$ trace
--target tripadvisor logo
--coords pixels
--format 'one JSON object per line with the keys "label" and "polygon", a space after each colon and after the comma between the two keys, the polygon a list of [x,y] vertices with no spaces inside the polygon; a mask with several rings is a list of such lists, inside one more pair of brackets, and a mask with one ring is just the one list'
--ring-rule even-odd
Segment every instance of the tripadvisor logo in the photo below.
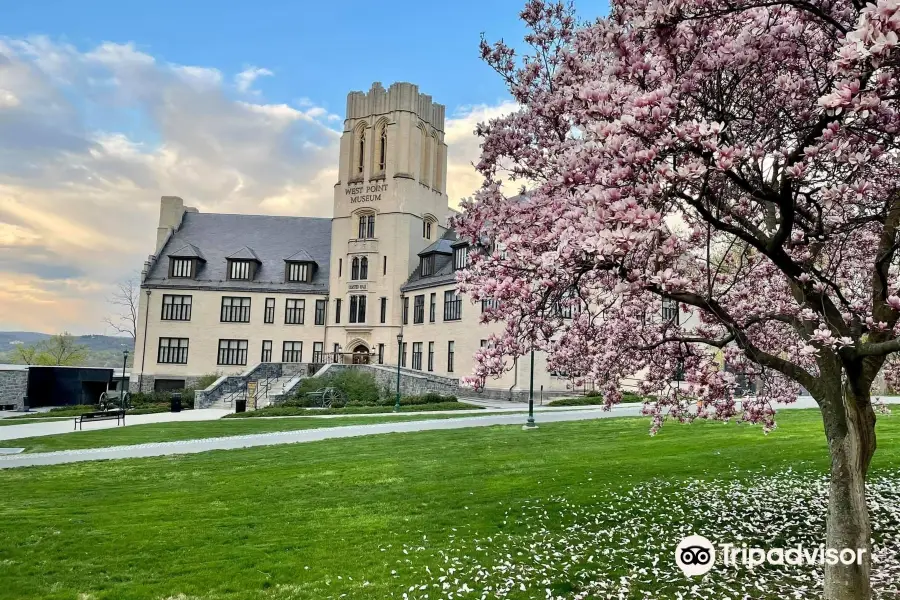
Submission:
{"label": "tripadvisor logo", "polygon": [[[867,549],[841,549],[827,548],[823,545],[813,548],[806,548],[801,545],[789,548],[773,548],[767,549],[735,545],[730,543],[719,544],[723,564],[727,567],[743,566],[752,569],[764,564],[779,565],[834,565],[839,564],[849,565],[854,564],[861,565]],[[675,551],[675,562],[685,575],[690,577],[706,575],[716,563],[716,549],[712,542],[703,536],[692,535],[681,540]]]}

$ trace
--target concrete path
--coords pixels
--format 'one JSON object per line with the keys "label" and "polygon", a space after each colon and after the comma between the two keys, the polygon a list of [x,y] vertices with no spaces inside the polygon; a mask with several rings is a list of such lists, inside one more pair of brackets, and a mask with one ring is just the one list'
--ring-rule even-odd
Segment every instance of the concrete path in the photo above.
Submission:
{"label": "concrete path", "polygon": [[[21,419],[22,425],[6,425],[0,428],[0,441],[27,437],[69,433],[74,431],[74,417],[70,417],[63,420],[47,419]],[[142,424],[188,421],[201,421],[218,419],[231,412],[227,410],[208,409],[182,411],[178,413],[165,412],[140,415],[126,415],[126,426]],[[118,426],[115,420],[107,420],[87,423],[83,424],[83,431],[113,428]]]}
{"label": "concrete path", "polygon": [[[49,465],[88,461],[198,453],[213,450],[226,450],[269,445],[312,442],[328,439],[354,437],[379,434],[484,427],[496,425],[519,425],[524,423],[524,414],[499,413],[490,415],[434,420],[411,421],[256,434],[174,442],[167,442],[105,448],[0,456],[0,469],[28,466]],[[577,421],[612,417],[635,416],[640,414],[640,406],[621,406],[609,411],[596,409],[550,412],[542,415],[539,422]]]}

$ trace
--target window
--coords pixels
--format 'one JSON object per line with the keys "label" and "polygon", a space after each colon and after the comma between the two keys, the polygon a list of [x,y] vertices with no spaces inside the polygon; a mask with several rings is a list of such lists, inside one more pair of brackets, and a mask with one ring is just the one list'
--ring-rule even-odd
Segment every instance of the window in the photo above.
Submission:
{"label": "window", "polygon": [[326,300],[322,299],[317,299],[315,302],[315,325],[325,325],[326,321]]}
{"label": "window", "polygon": [[383,296],[380,300],[380,323],[386,323],[386,314],[387,298]]}
{"label": "window", "polygon": [[337,298],[335,301],[335,324],[340,324],[341,320],[341,316],[342,300]]}
{"label": "window", "polygon": [[187,364],[188,358],[188,346],[189,342],[188,338],[159,338],[158,358],[156,362],[164,364]]}
{"label": "window", "polygon": [[276,298],[266,298],[265,301],[264,318],[264,322],[269,324],[274,323],[275,311],[275,306]]}
{"label": "window", "polygon": [[272,362],[272,340],[263,340],[262,343],[261,358],[261,362],[265,363]]}
{"label": "window", "polygon": [[298,341],[284,341],[283,345],[282,362],[287,363],[297,363],[302,362],[302,342]]}
{"label": "window", "polygon": [[360,128],[358,135],[356,165],[356,176],[361,178],[363,176],[365,155],[365,128]]}
{"label": "window", "polygon": [[429,276],[434,274],[435,270],[435,257],[434,253],[429,255],[421,258],[420,265],[421,263],[421,276]]}
{"label": "window", "polygon": [[340,358],[340,346],[338,343],[334,343],[333,346],[333,351],[332,362],[338,362]]}
{"label": "window", "polygon": [[386,254],[383,258],[383,275],[386,275],[387,265],[387,258]]}
{"label": "window", "polygon": [[378,344],[378,351],[377,358],[378,364],[384,364],[384,350],[385,346],[382,342],[382,344]]}
{"label": "window", "polygon": [[251,299],[246,297],[223,297],[222,300],[220,322],[250,322],[250,307]]}
{"label": "window", "polygon": [[176,278],[189,278],[193,277],[193,259],[188,259],[174,258],[170,260],[171,277]]}
{"label": "window", "polygon": [[436,319],[436,293],[430,293],[429,317],[429,322],[434,323]]}
{"label": "window", "polygon": [[412,368],[416,370],[422,370],[422,342],[414,342],[412,348]]}
{"label": "window", "polygon": [[431,139],[424,129],[420,129],[422,134],[421,139],[421,146],[420,150],[421,154],[421,162],[420,167],[419,182],[427,185],[429,182],[430,167],[431,163],[430,158],[430,153]]}
{"label": "window", "polygon": [[451,374],[454,370],[454,360],[455,346],[454,341],[449,341],[448,345],[447,371]]}
{"label": "window", "polygon": [[671,320],[674,325],[679,325],[679,309],[678,302],[669,298],[663,298],[662,305],[662,319],[667,322]]}
{"label": "window", "polygon": [[285,324],[303,324],[305,315],[305,299],[287,299],[285,302]]}
{"label": "window", "polygon": [[375,214],[370,215],[362,215],[359,217],[358,238],[361,239],[370,239],[375,237]]}
{"label": "window", "polygon": [[366,295],[350,295],[350,310],[349,323],[366,323]]}
{"label": "window", "polygon": [[217,365],[238,366],[247,365],[247,354],[248,340],[223,339],[219,340]]}
{"label": "window", "polygon": [[461,320],[461,308],[462,302],[458,295],[452,290],[448,290],[444,292],[444,321]]}
{"label": "window", "polygon": [[402,297],[403,302],[402,313],[402,321],[403,325],[408,325],[409,309],[409,297]]}
{"label": "window", "polygon": [[481,312],[484,313],[488,309],[495,309],[499,307],[499,303],[497,300],[490,298],[486,299],[482,299],[481,304]]}
{"label": "window", "polygon": [[368,261],[367,257],[353,257],[351,265],[351,280],[368,280]]}
{"label": "window", "polygon": [[424,322],[424,305],[425,295],[417,295],[414,299],[414,324],[420,324]]}
{"label": "window", "polygon": [[487,344],[487,340],[485,339],[481,339],[480,342],[480,347],[482,348],[486,346]]}
{"label": "window", "polygon": [[454,270],[458,270],[463,269],[467,267],[468,259],[468,246],[461,246],[454,249]]}
{"label": "window", "polygon": [[382,173],[385,171],[386,165],[387,135],[387,124],[383,123],[381,126],[379,139],[378,162],[378,171]]}
{"label": "window", "polygon": [[338,269],[338,276],[341,277],[342,275],[342,260],[343,259],[339,258]]}
{"label": "window", "polygon": [[428,240],[432,240],[432,234],[434,222],[430,219],[427,218],[423,220],[423,237]]}
{"label": "window", "polygon": [[434,342],[432,341],[428,343],[428,349],[427,370],[430,372],[434,371]]}
{"label": "window", "polygon": [[401,367],[406,367],[407,344],[408,343],[404,342],[401,345],[401,358],[400,356],[401,362]]}
{"label": "window", "polygon": [[190,321],[191,319],[192,296],[188,295],[166,295],[164,294],[162,298],[162,311],[161,320]]}
{"label": "window", "polygon": [[673,380],[677,382],[685,381],[685,364],[683,358],[677,358],[675,368],[673,376]]}
{"label": "window", "polygon": [[229,279],[234,280],[250,280],[252,277],[251,261],[247,260],[231,260],[229,266]]}
{"label": "window", "polygon": [[301,263],[294,262],[290,263],[287,263],[287,281],[292,282],[309,282],[311,269],[309,263]]}
{"label": "window", "polygon": [[313,342],[313,363],[317,364],[321,364],[325,363],[324,350],[324,342]]}

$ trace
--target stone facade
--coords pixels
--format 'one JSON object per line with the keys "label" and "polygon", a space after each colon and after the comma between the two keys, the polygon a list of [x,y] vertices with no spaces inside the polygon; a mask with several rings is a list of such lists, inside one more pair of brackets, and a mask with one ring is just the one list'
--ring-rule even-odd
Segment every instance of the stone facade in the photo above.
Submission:
{"label": "stone facade", "polygon": [[8,367],[0,367],[0,405],[15,405],[15,410],[24,410],[24,398],[27,392],[28,374],[28,367],[10,366]]}

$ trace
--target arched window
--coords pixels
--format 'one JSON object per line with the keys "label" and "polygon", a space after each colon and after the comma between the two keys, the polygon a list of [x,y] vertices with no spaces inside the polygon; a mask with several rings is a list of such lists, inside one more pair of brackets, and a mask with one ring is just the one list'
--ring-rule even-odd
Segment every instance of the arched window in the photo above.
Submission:
{"label": "arched window", "polygon": [[363,176],[364,169],[365,147],[365,130],[361,130],[359,135],[358,146],[358,152],[356,168],[358,176]]}
{"label": "arched window", "polygon": [[421,138],[421,158],[420,175],[419,182],[428,185],[430,180],[431,150],[431,139],[423,127]]}
{"label": "arched window", "polygon": [[431,240],[436,233],[436,220],[432,216],[428,215],[423,218],[423,239]]}
{"label": "arched window", "polygon": [[358,232],[357,239],[371,239],[375,237],[375,214],[364,213],[358,215]]}
{"label": "arched window", "polygon": [[354,257],[352,260],[351,275],[351,280],[358,280],[360,272],[360,262],[358,257]]}
{"label": "arched window", "polygon": [[382,122],[380,129],[380,133],[378,143],[377,167],[378,173],[383,173],[386,168],[387,138],[387,122]]}
{"label": "arched window", "polygon": [[367,257],[362,257],[360,264],[359,279],[364,280],[368,280],[368,261]]}
{"label": "arched window", "polygon": [[433,173],[432,186],[434,190],[441,190],[442,165],[441,154],[441,148],[440,143],[436,135],[435,135],[430,138],[430,146],[433,146],[433,153],[434,157],[433,164]]}

